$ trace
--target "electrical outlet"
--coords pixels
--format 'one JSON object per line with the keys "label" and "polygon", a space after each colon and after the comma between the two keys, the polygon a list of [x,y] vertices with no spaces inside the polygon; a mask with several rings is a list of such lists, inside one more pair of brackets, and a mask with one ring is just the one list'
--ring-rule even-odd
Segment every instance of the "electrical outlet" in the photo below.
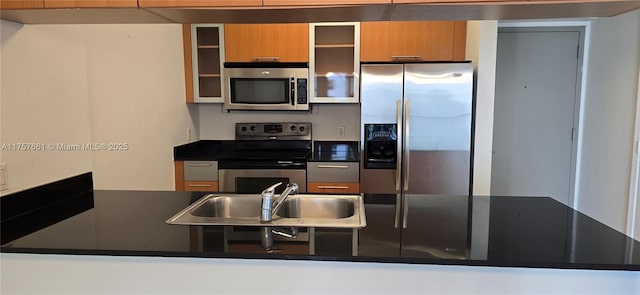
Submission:
{"label": "electrical outlet", "polygon": [[6,163],[0,163],[0,190],[4,190],[8,189],[8,180],[7,167]]}
{"label": "electrical outlet", "polygon": [[345,126],[338,126],[338,137],[345,137]]}
{"label": "electrical outlet", "polygon": [[191,128],[189,127],[187,127],[186,132],[187,141],[190,141],[191,139]]}

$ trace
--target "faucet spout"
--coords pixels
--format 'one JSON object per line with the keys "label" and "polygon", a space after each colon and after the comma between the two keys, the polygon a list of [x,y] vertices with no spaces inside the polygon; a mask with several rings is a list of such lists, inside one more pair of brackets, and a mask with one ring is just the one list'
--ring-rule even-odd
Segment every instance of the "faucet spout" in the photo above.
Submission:
{"label": "faucet spout", "polygon": [[296,194],[299,189],[298,185],[295,183],[289,183],[285,189],[274,202],[274,189],[282,183],[278,183],[266,189],[262,193],[262,203],[260,223],[266,223],[271,222],[274,214],[278,211],[283,204],[287,197],[292,194]]}
{"label": "faucet spout", "polygon": [[275,206],[272,211],[272,215],[275,214],[281,208],[288,196],[296,194],[299,192],[299,186],[295,183],[289,183],[285,189],[280,195],[278,198],[275,202],[276,202]]}

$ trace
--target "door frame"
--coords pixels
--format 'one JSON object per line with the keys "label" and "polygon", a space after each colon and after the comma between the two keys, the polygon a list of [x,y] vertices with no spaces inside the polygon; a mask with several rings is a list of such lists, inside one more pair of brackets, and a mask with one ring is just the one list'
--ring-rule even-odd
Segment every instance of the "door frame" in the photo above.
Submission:
{"label": "door frame", "polygon": [[568,204],[573,208],[577,208],[578,196],[577,196],[579,181],[578,173],[580,165],[581,145],[583,118],[584,95],[585,91],[586,73],[584,69],[584,62],[588,57],[588,49],[585,45],[589,41],[590,27],[590,22],[574,21],[567,21],[563,22],[509,22],[499,23],[498,28],[498,34],[505,32],[517,33],[520,32],[579,32],[579,48],[577,48],[577,56],[578,54],[574,104],[572,143],[570,165],[570,179],[568,200]]}

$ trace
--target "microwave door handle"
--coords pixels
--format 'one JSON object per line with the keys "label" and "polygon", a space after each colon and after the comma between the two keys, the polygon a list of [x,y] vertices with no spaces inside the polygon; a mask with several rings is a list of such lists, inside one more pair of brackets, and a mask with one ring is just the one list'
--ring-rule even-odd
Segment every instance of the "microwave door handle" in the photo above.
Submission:
{"label": "microwave door handle", "polygon": [[291,95],[290,99],[290,103],[293,107],[295,105],[296,97],[296,85],[294,80],[292,77],[292,80],[290,84],[291,86],[291,92],[290,90]]}

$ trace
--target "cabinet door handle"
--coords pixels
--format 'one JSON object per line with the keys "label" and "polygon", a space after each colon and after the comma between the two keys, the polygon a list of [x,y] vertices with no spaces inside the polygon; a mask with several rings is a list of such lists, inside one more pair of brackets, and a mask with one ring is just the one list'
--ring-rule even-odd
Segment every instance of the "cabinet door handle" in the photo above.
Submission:
{"label": "cabinet door handle", "polygon": [[280,57],[275,56],[271,57],[261,57],[263,56],[257,57],[259,56],[256,56],[252,57],[252,62],[278,62],[280,61]]}
{"label": "cabinet door handle", "polygon": [[186,186],[193,187],[211,187],[211,185],[209,184],[189,184]]}
{"label": "cabinet door handle", "polygon": [[346,165],[317,165],[317,168],[332,168],[343,169],[347,169],[350,167]]}
{"label": "cabinet door handle", "polygon": [[210,163],[190,163],[188,164],[187,165],[187,166],[194,167],[210,167],[213,165]]}
{"label": "cabinet door handle", "polygon": [[321,189],[349,189],[349,187],[347,186],[331,186],[323,185],[319,185],[318,188]]}
{"label": "cabinet door handle", "polygon": [[422,60],[422,57],[419,55],[394,55],[390,57],[392,57],[392,60]]}

